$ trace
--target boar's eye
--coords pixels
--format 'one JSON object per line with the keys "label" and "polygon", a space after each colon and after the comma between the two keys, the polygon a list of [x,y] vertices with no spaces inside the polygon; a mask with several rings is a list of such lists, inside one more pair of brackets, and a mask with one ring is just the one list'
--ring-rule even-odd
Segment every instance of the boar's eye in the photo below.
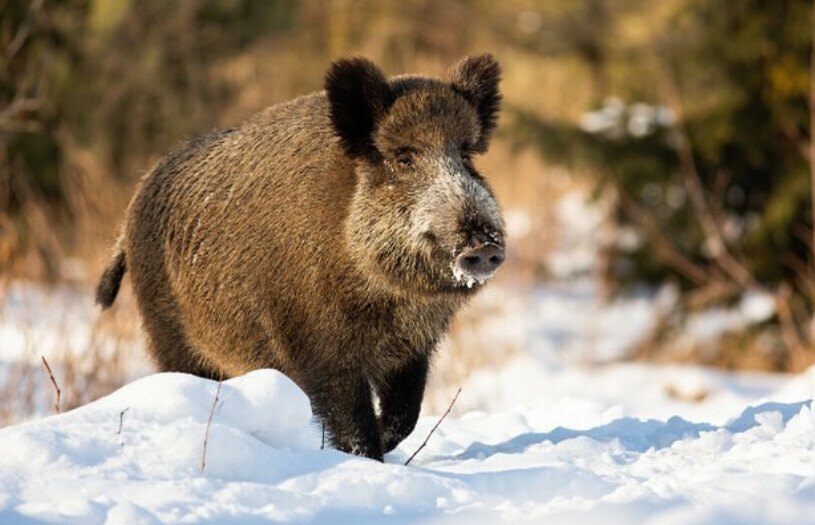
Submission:
{"label": "boar's eye", "polygon": [[395,160],[398,167],[404,170],[412,170],[416,167],[412,151],[404,150],[397,153]]}

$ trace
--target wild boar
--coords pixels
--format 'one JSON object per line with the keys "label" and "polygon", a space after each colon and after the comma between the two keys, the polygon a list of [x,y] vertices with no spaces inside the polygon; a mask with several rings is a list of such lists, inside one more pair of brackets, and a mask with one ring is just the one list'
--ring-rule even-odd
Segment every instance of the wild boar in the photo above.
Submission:
{"label": "wild boar", "polygon": [[380,460],[413,430],[418,418],[431,356],[455,313],[501,265],[505,257],[505,230],[499,205],[487,181],[476,170],[472,157],[487,150],[498,117],[500,67],[490,54],[463,58],[442,80],[409,74],[388,79],[373,62],[359,57],[337,60],[328,70],[323,91],[267,108],[238,126],[189,141],[163,159],[142,179],[128,208],[112,260],[97,288],[97,302],[105,309],[113,304],[125,271],[129,272],[152,357],[160,370],[185,372],[212,378],[236,376],[258,368],[274,368],[286,374],[305,391],[335,448]]}

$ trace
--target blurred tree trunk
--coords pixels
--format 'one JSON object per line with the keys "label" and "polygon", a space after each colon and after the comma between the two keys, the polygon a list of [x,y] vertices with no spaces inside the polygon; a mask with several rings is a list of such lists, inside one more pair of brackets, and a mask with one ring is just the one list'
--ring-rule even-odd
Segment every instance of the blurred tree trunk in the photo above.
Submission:
{"label": "blurred tree trunk", "polygon": [[[810,95],[809,99],[810,121],[810,134],[809,143],[810,149],[808,157],[810,170],[811,200],[812,226],[812,232],[811,249],[813,250],[812,263],[815,267],[815,0],[813,0],[811,19],[811,40],[810,81]],[[810,341],[815,341],[815,317],[809,324],[808,336]],[[811,300],[815,301],[815,297],[810,297]]]}
{"label": "blurred tree trunk", "polygon": [[589,65],[592,88],[592,95],[595,105],[599,106],[605,97],[610,94],[607,70],[608,51],[605,45],[605,37],[610,30],[610,18],[605,0],[598,0],[589,3],[587,7],[587,18],[590,37],[584,40],[580,49],[581,54]]}
{"label": "blurred tree trunk", "polygon": [[813,0],[813,6],[811,23],[812,35],[812,44],[810,68],[810,98],[809,102],[810,116],[810,151],[809,156],[811,187],[812,229],[812,235],[813,263],[815,266],[815,0]]}

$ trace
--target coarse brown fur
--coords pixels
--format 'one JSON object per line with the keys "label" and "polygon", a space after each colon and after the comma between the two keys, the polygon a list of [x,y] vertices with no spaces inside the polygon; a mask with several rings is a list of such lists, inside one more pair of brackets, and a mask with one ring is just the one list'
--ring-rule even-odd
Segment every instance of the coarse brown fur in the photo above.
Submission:
{"label": "coarse brown fur", "polygon": [[[468,57],[452,68],[445,81],[410,75],[387,80],[373,63],[359,57],[335,62],[326,76],[326,90],[266,109],[239,126],[190,141],[160,161],[141,182],[128,209],[116,252],[98,287],[97,300],[105,309],[113,303],[125,271],[130,273],[152,356],[160,370],[186,372],[212,378],[236,376],[258,368],[278,368],[303,388],[338,449],[380,459],[413,429],[418,415],[430,358],[455,312],[503,260],[503,224],[491,190],[472,165],[470,154],[485,151],[497,118],[499,69],[491,55]],[[371,401],[371,387],[381,400],[378,418]]]}

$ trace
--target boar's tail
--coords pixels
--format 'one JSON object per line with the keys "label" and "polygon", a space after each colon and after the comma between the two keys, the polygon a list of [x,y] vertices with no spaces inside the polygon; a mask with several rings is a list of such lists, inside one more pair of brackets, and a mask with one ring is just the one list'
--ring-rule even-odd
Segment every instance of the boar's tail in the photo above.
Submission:
{"label": "boar's tail", "polygon": [[111,262],[104,272],[97,287],[96,294],[96,303],[100,305],[104,311],[109,308],[113,303],[119,291],[122,279],[126,271],[126,266],[125,253],[122,240],[117,241],[116,252]]}

